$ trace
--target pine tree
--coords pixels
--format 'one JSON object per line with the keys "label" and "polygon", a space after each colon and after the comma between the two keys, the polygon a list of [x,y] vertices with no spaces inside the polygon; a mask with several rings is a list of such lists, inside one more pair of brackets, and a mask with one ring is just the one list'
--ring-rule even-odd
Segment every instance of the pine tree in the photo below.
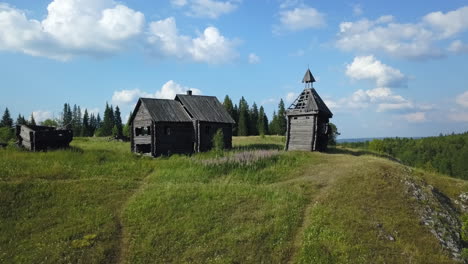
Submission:
{"label": "pine tree", "polygon": [[286,117],[286,113],[284,103],[282,99],[281,99],[279,104],[278,107],[278,134],[281,135],[285,135],[286,133],[286,128],[287,124]]}
{"label": "pine tree", "polygon": [[0,127],[5,127],[12,128],[13,126],[13,120],[10,115],[8,108],[6,108],[2,117],[2,120],[0,122]]}
{"label": "pine tree", "polygon": [[132,111],[131,111],[128,119],[123,129],[123,134],[124,136],[129,138],[131,133],[131,125],[130,123],[132,115],[133,114]]}
{"label": "pine tree", "polygon": [[254,102],[250,111],[249,120],[250,121],[249,128],[249,135],[257,135],[259,134],[258,125],[259,113],[258,108],[255,102]]}
{"label": "pine tree", "polygon": [[102,136],[108,136],[112,135],[112,130],[115,124],[113,109],[113,107],[112,106],[108,107],[110,106],[106,103],[106,107],[104,113],[104,118],[101,128],[100,126],[100,131],[99,135]]}
{"label": "pine tree", "polygon": [[116,136],[120,138],[123,136],[123,127],[120,110],[118,106],[116,106],[114,114],[114,122],[117,129],[117,133]]}
{"label": "pine tree", "polygon": [[271,135],[277,135],[279,134],[278,117],[275,110],[274,110],[272,119],[269,125],[269,131]]}
{"label": "pine tree", "polygon": [[257,122],[257,128],[260,135],[264,135],[268,134],[268,120],[264,111],[264,109],[262,105],[260,108],[258,117]]}
{"label": "pine tree", "polygon": [[33,114],[31,114],[30,121],[29,120],[29,125],[31,125],[35,126],[36,124],[36,122],[34,118]]}
{"label": "pine tree", "polygon": [[83,117],[81,131],[80,135],[83,137],[87,137],[90,136],[90,124],[89,115],[87,109],[85,109]]}
{"label": "pine tree", "polygon": [[231,117],[235,120],[234,117],[235,119],[234,113],[234,109],[232,101],[228,95],[226,95],[224,99],[223,104],[224,107]]}
{"label": "pine tree", "polygon": [[65,103],[64,106],[62,114],[62,121],[61,119],[62,124],[60,124],[64,127],[70,128],[72,124],[72,114],[70,105],[67,103]]}
{"label": "pine tree", "polygon": [[26,125],[27,123],[27,122],[24,117],[25,116],[23,116],[20,114],[19,114],[16,120],[16,125]]}
{"label": "pine tree", "polygon": [[239,111],[238,130],[238,136],[247,136],[249,131],[249,126],[248,128],[249,123],[248,110],[248,105],[244,98],[245,97],[242,97],[239,103]]}
{"label": "pine tree", "polygon": [[99,113],[98,112],[96,119],[96,125],[95,129],[100,129],[102,126],[102,120]]}

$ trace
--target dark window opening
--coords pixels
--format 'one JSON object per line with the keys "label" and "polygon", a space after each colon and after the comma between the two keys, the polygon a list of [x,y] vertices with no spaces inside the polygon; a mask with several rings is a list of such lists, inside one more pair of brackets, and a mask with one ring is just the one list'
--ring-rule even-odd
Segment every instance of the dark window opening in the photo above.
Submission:
{"label": "dark window opening", "polygon": [[164,132],[165,130],[165,135],[171,135],[171,131],[170,127],[167,127],[166,125]]}
{"label": "dark window opening", "polygon": [[136,152],[139,153],[150,153],[151,151],[151,144],[137,144],[136,147]]}
{"label": "dark window opening", "polygon": [[209,134],[210,132],[211,127],[210,126],[206,126],[205,129],[205,134]]}
{"label": "dark window opening", "polygon": [[310,117],[306,117],[306,119],[310,119]]}
{"label": "dark window opening", "polygon": [[299,118],[295,117],[294,117],[295,120]]}
{"label": "dark window opening", "polygon": [[135,128],[135,132],[136,136],[146,136],[151,134],[151,127],[149,126],[145,127],[143,127]]}

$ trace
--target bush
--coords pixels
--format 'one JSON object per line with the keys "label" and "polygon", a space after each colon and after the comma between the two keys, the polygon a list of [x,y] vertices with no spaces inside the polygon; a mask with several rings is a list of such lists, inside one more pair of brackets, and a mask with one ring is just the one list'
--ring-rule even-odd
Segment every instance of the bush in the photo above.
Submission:
{"label": "bush", "polygon": [[0,143],[7,143],[13,140],[14,140],[15,136],[14,129],[7,127],[0,127]]}
{"label": "bush", "polygon": [[225,146],[224,145],[224,135],[222,129],[218,129],[214,136],[212,140],[213,148],[215,150],[220,151],[218,150],[223,150]]}

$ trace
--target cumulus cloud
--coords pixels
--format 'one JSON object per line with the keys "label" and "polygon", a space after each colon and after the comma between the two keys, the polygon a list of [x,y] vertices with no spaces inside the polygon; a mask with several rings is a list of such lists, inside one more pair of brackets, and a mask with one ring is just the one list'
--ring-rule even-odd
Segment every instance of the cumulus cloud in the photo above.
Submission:
{"label": "cumulus cloud", "polygon": [[248,60],[250,64],[256,64],[260,63],[260,57],[254,53],[250,53],[248,57]]}
{"label": "cumulus cloud", "polygon": [[366,80],[364,79],[375,81],[377,87],[399,87],[406,86],[407,78],[405,75],[400,72],[400,70],[396,69],[384,64],[373,56],[359,56],[355,57],[352,63],[346,66],[346,75],[355,80]]}
{"label": "cumulus cloud", "polygon": [[36,122],[39,123],[45,121],[47,119],[52,119],[53,117],[53,113],[50,111],[40,110],[36,110],[32,112],[32,116],[33,115]]}
{"label": "cumulus cloud", "polygon": [[112,0],[54,0],[47,6],[48,14],[42,21],[27,18],[25,12],[5,4],[0,4],[0,50],[21,52],[35,56],[43,56],[55,59],[66,60],[80,54],[99,56],[110,54],[122,50],[132,39],[140,34],[144,25],[144,15]]}
{"label": "cumulus cloud", "polygon": [[273,31],[276,33],[287,31],[299,31],[311,28],[318,28],[322,27],[326,25],[325,19],[325,15],[314,8],[310,7],[304,5],[290,10],[283,10],[279,12],[280,20],[280,24],[273,27]]}
{"label": "cumulus cloud", "polygon": [[177,94],[186,94],[187,90],[191,90],[194,95],[198,95],[202,94],[201,90],[184,86],[172,80],[167,81],[161,88],[161,89],[153,93],[146,92],[139,89],[135,89],[115,91],[112,97],[112,103],[119,105],[127,105],[135,103],[141,97],[151,98],[168,99],[174,99]]}
{"label": "cumulus cloud", "polygon": [[461,94],[456,97],[456,103],[463,107],[468,107],[468,91],[465,92]]}
{"label": "cumulus cloud", "polygon": [[426,113],[424,112],[413,112],[415,113],[411,113],[403,115],[402,114],[402,118],[407,121],[413,123],[419,123],[427,121],[426,117]]}
{"label": "cumulus cloud", "polygon": [[285,102],[287,103],[291,103],[297,98],[299,94],[294,92],[291,92],[287,93],[287,94],[285,98]]}
{"label": "cumulus cloud", "polygon": [[456,10],[445,13],[439,11],[430,13],[423,17],[423,21],[440,32],[441,34],[438,38],[446,38],[451,37],[461,32],[468,30],[468,6],[460,8]]}
{"label": "cumulus cloud", "polygon": [[158,55],[169,56],[175,57],[181,59],[190,59],[199,62],[204,62],[213,64],[224,63],[230,61],[238,56],[235,50],[236,42],[227,38],[222,35],[216,27],[207,27],[198,37],[194,38],[179,34],[177,28],[175,19],[171,17],[166,19],[157,21],[150,23],[147,41],[150,45],[150,49]]}
{"label": "cumulus cloud", "polygon": [[239,0],[235,1],[226,1],[204,0],[171,0],[171,4],[176,7],[188,7],[187,15],[197,17],[201,17],[215,19],[222,15],[230,13],[237,9],[238,5],[240,1]]}

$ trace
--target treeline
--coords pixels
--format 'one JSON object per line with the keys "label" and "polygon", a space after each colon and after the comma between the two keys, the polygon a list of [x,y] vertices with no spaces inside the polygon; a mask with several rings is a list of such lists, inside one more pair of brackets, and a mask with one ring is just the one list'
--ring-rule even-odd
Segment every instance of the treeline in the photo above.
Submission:
{"label": "treeline", "polygon": [[278,105],[278,109],[274,111],[272,119],[270,123],[267,116],[265,113],[263,106],[258,107],[255,101],[250,108],[244,97],[241,98],[238,104],[234,104],[229,96],[226,95],[223,102],[223,105],[227,111],[235,121],[237,123],[234,127],[233,135],[241,136],[260,135],[285,135],[286,131],[286,121],[285,116],[286,112],[283,100],[281,99]]}
{"label": "treeline", "polygon": [[33,113],[28,120],[22,115],[20,113],[14,122],[8,108],[5,109],[0,122],[0,142],[6,143],[14,139],[14,125],[39,125],[61,127],[74,130],[73,131],[74,136],[88,137],[95,136],[113,136],[118,137],[129,136],[130,133],[128,124],[124,126],[122,123],[121,114],[119,107],[106,104],[103,118],[101,119],[100,114],[89,113],[86,108],[83,113],[80,106],[75,105],[72,108],[69,103],[65,103],[60,117],[55,119],[47,119],[39,123],[36,122]]}
{"label": "treeline", "polygon": [[396,138],[376,139],[369,142],[341,143],[340,145],[347,147],[366,149],[390,155],[400,160],[407,165],[422,168],[431,171],[435,171],[455,177],[468,180],[468,132],[460,134],[444,135],[441,134],[437,137],[431,137],[418,139],[404,138]]}

